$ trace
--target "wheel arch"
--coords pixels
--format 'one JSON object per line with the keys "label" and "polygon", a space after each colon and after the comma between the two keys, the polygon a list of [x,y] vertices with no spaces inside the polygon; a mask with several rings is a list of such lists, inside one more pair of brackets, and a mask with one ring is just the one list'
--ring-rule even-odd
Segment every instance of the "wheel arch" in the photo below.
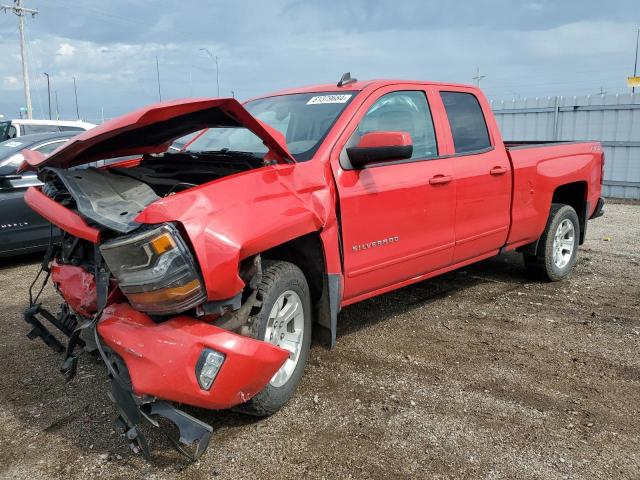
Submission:
{"label": "wheel arch", "polygon": [[580,230],[579,243],[581,246],[585,239],[589,208],[588,195],[588,185],[586,181],[578,181],[558,186],[554,191],[551,201],[552,204],[555,203],[568,205],[574,208],[578,217]]}
{"label": "wheel arch", "polygon": [[263,259],[287,261],[299,267],[305,276],[309,287],[312,304],[314,329],[312,337],[329,348],[334,347],[336,340],[337,318],[340,309],[342,285],[342,275],[328,273],[327,264],[327,252],[320,232],[314,231],[287,241],[262,252],[260,254]]}
{"label": "wheel arch", "polygon": [[[585,240],[589,209],[588,194],[588,185],[586,181],[578,181],[560,185],[555,188],[550,199],[547,219],[550,214],[552,204],[556,203],[568,205],[574,208],[578,217],[580,230],[579,245],[583,244]],[[533,242],[517,248],[518,252],[535,255],[537,254],[540,237]]]}

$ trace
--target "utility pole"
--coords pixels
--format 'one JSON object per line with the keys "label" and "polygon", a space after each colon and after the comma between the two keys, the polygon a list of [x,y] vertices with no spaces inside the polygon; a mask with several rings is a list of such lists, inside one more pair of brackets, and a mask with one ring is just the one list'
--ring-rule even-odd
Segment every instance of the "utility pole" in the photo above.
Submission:
{"label": "utility pole", "polygon": [[[638,76],[637,75],[638,57],[638,47],[640,40],[640,27],[638,27],[637,30],[636,47],[635,52],[634,73],[634,77]],[[635,87],[632,87],[632,94],[636,93],[635,92]]]}
{"label": "utility pole", "polygon": [[60,120],[60,116],[58,102],[58,97],[57,90],[54,90],[55,101],[56,109],[56,120]]}
{"label": "utility pole", "polygon": [[210,57],[215,59],[216,71],[217,94],[217,97],[220,97],[219,73],[218,59],[218,55],[213,55],[209,49],[205,48],[200,48],[201,51],[203,51],[209,55]]}
{"label": "utility pole", "polygon": [[50,81],[50,77],[48,73],[44,72],[43,72],[47,79],[47,83],[48,101],[48,109],[49,117],[50,121],[52,119],[51,108],[51,98]]}
{"label": "utility pole", "polygon": [[20,48],[22,64],[24,91],[28,119],[32,119],[32,106],[29,82],[25,45],[24,28],[24,20],[25,14],[31,14],[33,18],[34,16],[39,13],[38,10],[26,8],[22,6],[22,0],[14,0],[14,5],[9,5],[1,4],[0,8],[6,13],[10,11],[17,15],[19,20],[19,30]]}
{"label": "utility pole", "polygon": [[477,69],[476,76],[472,77],[473,80],[476,80],[477,87],[481,86],[480,85],[480,81],[485,78],[486,78],[486,75],[480,75],[480,70],[478,65]]}
{"label": "utility pole", "polygon": [[160,81],[159,64],[158,60],[158,56],[156,55],[155,59],[156,59],[157,80],[158,85],[158,89],[159,101],[162,101],[161,90]]}
{"label": "utility pole", "polygon": [[78,103],[77,91],[76,78],[75,76],[71,77],[73,78],[74,87],[75,101],[76,107],[77,119],[80,120],[79,110]]}

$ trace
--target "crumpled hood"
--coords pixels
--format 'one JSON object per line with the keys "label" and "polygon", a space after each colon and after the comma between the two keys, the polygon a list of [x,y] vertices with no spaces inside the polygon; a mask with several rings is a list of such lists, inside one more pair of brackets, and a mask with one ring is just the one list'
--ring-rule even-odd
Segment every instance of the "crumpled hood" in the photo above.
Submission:
{"label": "crumpled hood", "polygon": [[[235,98],[217,98],[215,99],[191,99],[157,103],[113,119],[75,137],[47,156],[31,151],[25,151],[26,163],[33,168],[45,166],[65,168],[105,159],[125,156],[165,152],[174,140],[189,133],[206,128],[225,127],[245,127],[258,136],[269,149],[268,158],[283,163],[295,162],[287,147],[284,136],[278,131],[252,116]],[[26,164],[21,170],[27,169]]]}

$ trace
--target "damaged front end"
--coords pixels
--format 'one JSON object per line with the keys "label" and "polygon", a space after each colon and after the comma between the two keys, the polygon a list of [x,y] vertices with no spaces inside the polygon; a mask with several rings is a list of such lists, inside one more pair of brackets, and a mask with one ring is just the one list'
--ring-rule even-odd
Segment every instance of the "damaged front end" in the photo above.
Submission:
{"label": "damaged front end", "polygon": [[[288,352],[272,345],[234,332],[246,324],[255,295],[251,293],[240,309],[221,308],[217,303],[207,304],[198,270],[188,249],[175,226],[168,224],[106,241],[99,245],[65,234],[61,245],[50,249],[42,266],[46,281],[49,277],[65,301],[57,316],[45,309],[31,291],[30,307],[25,311],[25,319],[31,327],[28,338],[40,338],[55,351],[66,354],[60,371],[69,382],[76,374],[79,348],[103,358],[111,380],[110,397],[118,410],[117,428],[133,451],[148,456],[149,447],[140,427],[144,423],[162,428],[156,417],[163,417],[179,429],[179,439],[166,435],[179,451],[195,460],[206,450],[212,433],[210,426],[177,408],[173,404],[185,404],[212,410],[227,409],[244,403],[263,388],[288,358]],[[46,326],[47,322],[69,338],[66,347]],[[222,314],[206,316],[201,304],[218,307]],[[259,256],[247,271],[255,276],[259,271]]]}
{"label": "damaged front end", "polygon": [[[290,355],[288,351],[246,335],[248,320],[257,301],[255,287],[261,275],[260,256],[254,254],[236,262],[231,284],[224,285],[232,295],[216,295],[213,268],[204,275],[202,254],[194,245],[194,237],[202,231],[176,218],[150,222],[141,220],[146,207],[200,184],[268,165],[263,159],[233,156],[225,152],[155,156],[156,150],[177,134],[189,115],[196,115],[200,122],[203,111],[185,112],[182,104],[161,111],[169,116],[161,126],[170,130],[165,139],[150,127],[158,123],[158,111],[148,119],[146,114],[133,118],[138,122],[150,122],[146,131],[150,136],[149,145],[133,141],[135,128],[124,126],[100,127],[44,160],[31,157],[30,165],[37,167],[44,187],[28,189],[24,199],[32,208],[64,232],[60,245],[50,245],[41,269],[30,290],[30,306],[24,313],[31,339],[39,338],[65,357],[61,369],[67,381],[75,376],[80,348],[102,358],[112,381],[110,396],[118,411],[117,427],[133,451],[149,456],[149,447],[140,427],[145,423],[160,428],[159,416],[178,427],[179,439],[169,436],[178,450],[195,460],[207,449],[213,428],[174,406],[179,403],[212,410],[226,409],[243,404],[264,388]],[[211,100],[197,107],[209,109],[219,123],[250,124],[270,148],[269,158],[287,151],[252,117],[247,118],[236,101]],[[81,159],[90,159],[136,151],[145,155],[131,167],[68,169]],[[38,300],[44,285],[50,278],[65,302],[57,315],[47,311]],[[208,255],[213,255],[230,270],[232,264],[216,246],[207,243]],[[51,325],[68,338],[66,346],[45,325]],[[202,126],[191,118],[191,129]]]}

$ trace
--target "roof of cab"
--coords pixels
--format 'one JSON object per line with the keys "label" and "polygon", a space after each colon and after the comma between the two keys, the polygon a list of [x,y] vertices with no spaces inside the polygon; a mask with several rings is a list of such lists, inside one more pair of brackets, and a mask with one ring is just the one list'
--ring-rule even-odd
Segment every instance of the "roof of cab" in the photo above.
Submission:
{"label": "roof of cab", "polygon": [[282,95],[305,93],[326,92],[338,92],[359,91],[367,89],[374,89],[389,85],[400,84],[432,85],[453,87],[476,88],[475,86],[470,85],[447,82],[423,81],[419,80],[395,79],[374,79],[370,80],[356,81],[340,87],[335,83],[327,84],[321,84],[292,88],[274,92],[260,97],[259,98]]}

